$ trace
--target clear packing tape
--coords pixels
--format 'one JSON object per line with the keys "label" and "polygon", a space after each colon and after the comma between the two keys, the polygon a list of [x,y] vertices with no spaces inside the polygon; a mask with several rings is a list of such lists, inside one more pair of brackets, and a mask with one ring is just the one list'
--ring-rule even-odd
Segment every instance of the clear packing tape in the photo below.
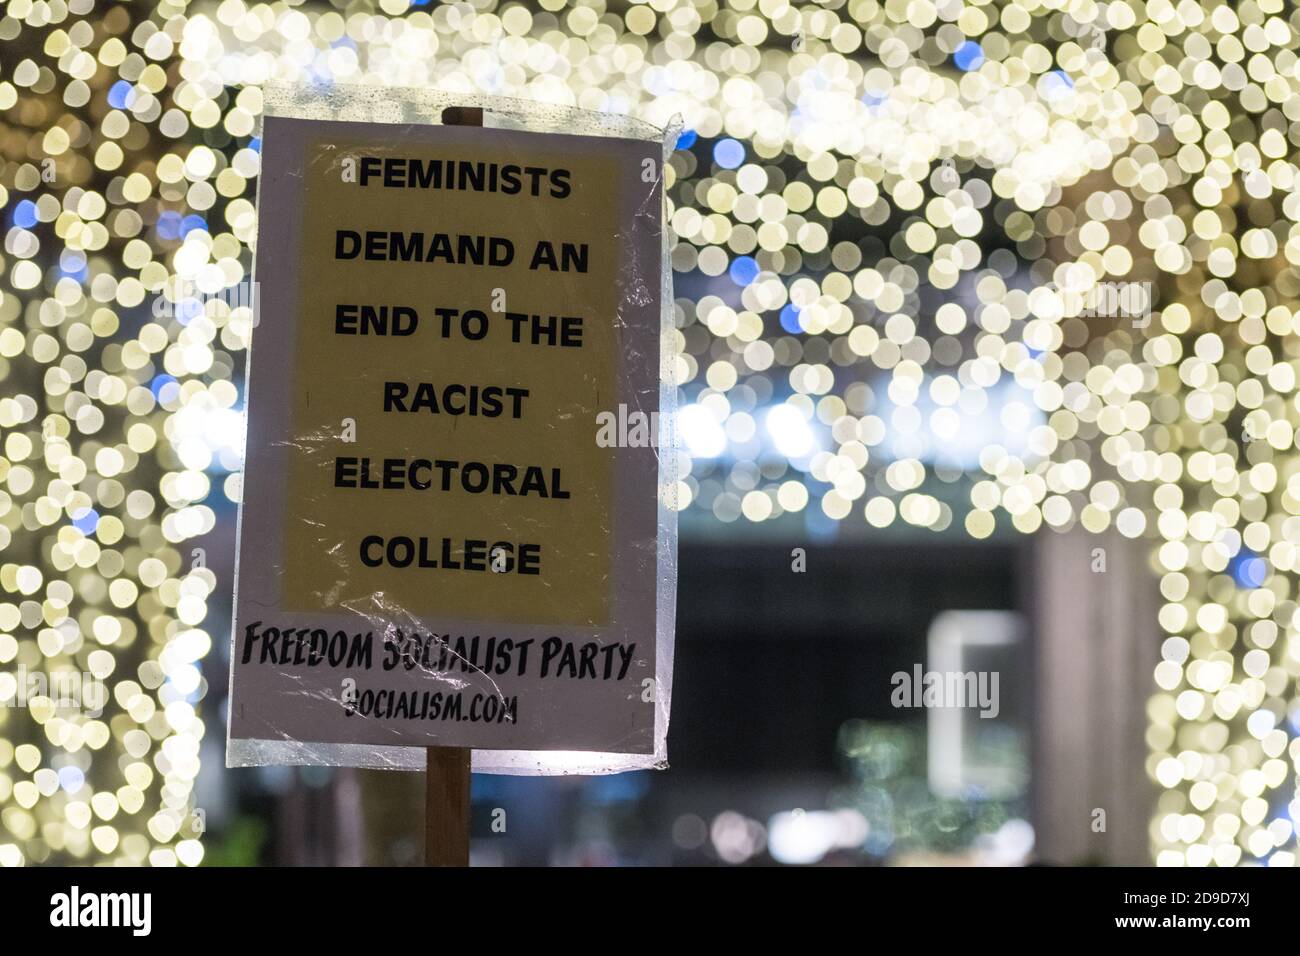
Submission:
{"label": "clear packing tape", "polygon": [[[672,377],[673,302],[661,178],[682,127],[678,118],[665,131],[629,117],[473,94],[335,86],[266,88],[254,277],[257,306],[246,391],[249,431],[237,561],[226,764],[232,767],[284,764],[424,770],[426,746],[472,746],[474,772],[517,774],[597,774],[666,766],[676,602],[677,389]],[[416,250],[366,246],[367,231],[408,226],[417,217],[440,228],[511,236],[520,255],[512,271],[411,260],[448,253],[427,233]],[[468,189],[360,188],[337,171],[365,156],[371,185],[408,186],[407,158],[456,153],[490,161],[492,186],[517,186],[513,203]],[[521,268],[535,236],[584,236],[592,271],[573,277]],[[582,311],[581,347],[555,349],[554,325],[502,315],[539,299],[538,312]],[[361,303],[418,303],[418,333],[398,341],[399,315],[336,311],[338,298]],[[509,305],[458,327],[494,282],[503,285]],[[484,129],[440,125],[450,107],[482,108]],[[489,390],[510,381],[520,362],[535,362],[526,395]],[[629,422],[652,422],[651,441],[629,439]],[[539,541],[530,578],[526,543],[506,552],[501,542]],[[415,537],[430,525],[457,531],[439,539]],[[489,544],[487,555],[466,537],[478,526]],[[499,211],[472,222],[475,208]]]}

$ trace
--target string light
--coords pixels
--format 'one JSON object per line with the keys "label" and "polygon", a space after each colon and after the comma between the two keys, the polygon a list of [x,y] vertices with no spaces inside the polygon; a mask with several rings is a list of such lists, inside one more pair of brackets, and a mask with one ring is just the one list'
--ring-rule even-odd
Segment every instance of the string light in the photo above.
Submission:
{"label": "string light", "polygon": [[1236,3],[1067,0],[1059,2],[680,0],[513,3],[160,3],[151,11],[118,4],[11,0],[0,36],[18,54],[0,91],[6,222],[0,310],[0,589],[0,664],[101,673],[109,693],[101,719],[0,708],[0,865],[71,858],[196,864],[202,845],[185,833],[199,757],[206,600],[223,583],[193,561],[186,542],[214,527],[216,502],[240,497],[236,371],[252,325],[251,309],[217,294],[248,279],[263,85],[269,81],[472,90],[635,115],[662,126],[680,112],[688,128],[664,173],[678,287],[675,372],[683,391],[681,476],[673,503],[723,522],[895,523],[986,538],[1003,530],[1110,530],[1151,543],[1165,637],[1148,708],[1148,773],[1163,787],[1150,835],[1160,865],[1295,864],[1300,715],[1296,574],[1300,569],[1299,398],[1300,185],[1293,123],[1300,118],[1300,14],[1279,0]]}

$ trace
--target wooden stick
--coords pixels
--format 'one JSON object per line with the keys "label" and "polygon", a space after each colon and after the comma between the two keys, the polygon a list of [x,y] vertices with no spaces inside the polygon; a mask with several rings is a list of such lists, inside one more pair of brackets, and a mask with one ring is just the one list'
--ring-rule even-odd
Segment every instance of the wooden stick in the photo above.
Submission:
{"label": "wooden stick", "polygon": [[[469,861],[471,749],[431,746],[426,748],[425,866],[449,866],[468,867]],[[443,125],[483,126],[483,109],[476,107],[447,107],[441,115]]]}
{"label": "wooden stick", "polygon": [[426,747],[425,866],[469,866],[469,827],[471,750],[467,748],[439,747]]}
{"label": "wooden stick", "polygon": [[442,125],[476,126],[483,127],[483,109],[479,107],[466,107],[454,106],[442,110]]}

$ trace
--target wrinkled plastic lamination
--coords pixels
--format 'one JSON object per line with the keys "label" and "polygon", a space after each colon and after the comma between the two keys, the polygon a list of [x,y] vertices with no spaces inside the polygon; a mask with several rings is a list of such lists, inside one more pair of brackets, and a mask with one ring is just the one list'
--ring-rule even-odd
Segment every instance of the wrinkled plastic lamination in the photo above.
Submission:
{"label": "wrinkled plastic lamination", "polygon": [[[255,271],[257,312],[247,383],[249,430],[238,548],[227,765],[295,764],[423,770],[426,746],[472,747],[474,771],[520,774],[601,773],[666,765],[676,597],[676,389],[671,377],[672,290],[663,223],[662,169],[679,134],[624,117],[488,97],[385,89],[267,88]],[[444,107],[482,107],[485,128],[438,125]]]}

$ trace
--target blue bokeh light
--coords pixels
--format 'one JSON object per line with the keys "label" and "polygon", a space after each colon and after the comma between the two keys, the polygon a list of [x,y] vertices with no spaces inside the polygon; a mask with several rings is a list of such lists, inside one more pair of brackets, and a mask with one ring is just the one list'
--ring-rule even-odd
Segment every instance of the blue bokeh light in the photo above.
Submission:
{"label": "blue bokeh light", "polygon": [[729,275],[733,282],[740,286],[747,286],[756,279],[760,271],[757,261],[751,256],[739,256],[733,260],[729,268]]}
{"label": "blue bokeh light", "polygon": [[63,276],[73,279],[79,282],[85,282],[88,278],[88,269],[83,263],[82,265],[73,267],[66,265],[60,265],[60,271]]}
{"label": "blue bokeh light", "polygon": [[1268,576],[1267,563],[1250,549],[1242,548],[1229,562],[1228,571],[1240,589],[1255,589],[1263,586]]}
{"label": "blue bokeh light", "polygon": [[109,105],[115,109],[123,110],[128,109],[132,106],[136,98],[134,87],[129,81],[119,80],[112,85],[108,91],[107,98]]}
{"label": "blue bokeh light", "polygon": [[985,61],[985,56],[979,43],[969,40],[961,44],[953,55],[954,61],[958,67],[964,71],[970,71],[977,70]]}
{"label": "blue bokeh light", "polygon": [[714,145],[713,154],[715,163],[726,169],[736,169],[745,162],[745,148],[740,142],[731,138],[723,138]]}
{"label": "blue bokeh light", "polygon": [[182,326],[187,326],[196,318],[204,314],[204,303],[197,297],[186,297],[176,302],[174,313],[177,320]]}
{"label": "blue bokeh light", "polygon": [[173,240],[181,238],[182,218],[176,211],[167,210],[159,215],[156,226],[157,232],[162,239]]}
{"label": "blue bokeh light", "polygon": [[92,534],[96,530],[99,517],[98,513],[93,509],[87,508],[77,514],[72,523],[78,530],[87,535]]}
{"label": "blue bokeh light", "polygon": [[80,768],[73,766],[64,766],[58,770],[58,781],[61,788],[68,794],[74,794],[81,790],[85,782],[84,772]]}
{"label": "blue bokeh light", "polygon": [[155,376],[150,385],[150,389],[155,397],[155,399],[161,399],[163,389],[169,386],[179,387],[176,379],[170,375],[164,373]]}
{"label": "blue bokeh light", "polygon": [[779,320],[782,329],[790,334],[800,334],[804,331],[799,320],[799,310],[794,304],[788,304],[781,310]]}
{"label": "blue bokeh light", "polygon": [[35,203],[27,199],[23,199],[16,205],[13,215],[14,223],[23,228],[30,229],[38,223],[37,208]]}
{"label": "blue bokeh light", "polygon": [[59,268],[63,275],[80,280],[84,280],[88,273],[86,256],[78,250],[65,250],[60,256]]}

